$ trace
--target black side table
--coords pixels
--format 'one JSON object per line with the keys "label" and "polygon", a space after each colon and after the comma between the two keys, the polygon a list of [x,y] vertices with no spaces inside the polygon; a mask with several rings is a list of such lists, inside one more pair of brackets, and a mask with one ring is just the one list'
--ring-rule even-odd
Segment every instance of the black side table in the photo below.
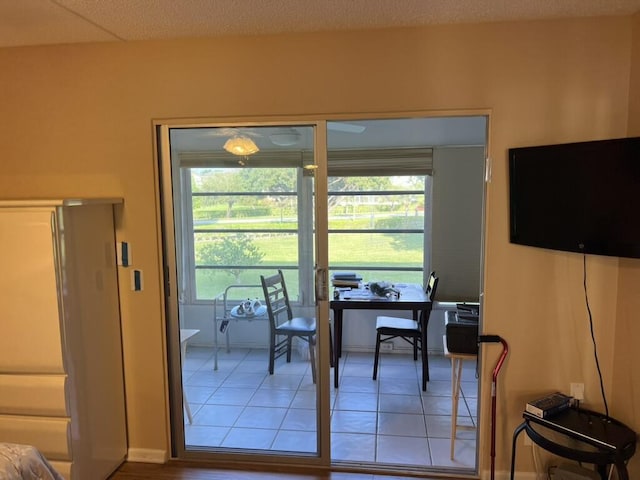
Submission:
{"label": "black side table", "polygon": [[603,480],[607,478],[606,471],[608,465],[615,465],[620,480],[629,480],[626,463],[635,453],[637,437],[636,433],[622,423],[612,418],[596,412],[584,409],[570,408],[549,418],[541,419],[527,412],[523,413],[524,421],[516,429],[513,436],[510,480],[514,480],[514,474],[517,438],[523,429],[534,443],[555,455],[579,462],[594,464]]}

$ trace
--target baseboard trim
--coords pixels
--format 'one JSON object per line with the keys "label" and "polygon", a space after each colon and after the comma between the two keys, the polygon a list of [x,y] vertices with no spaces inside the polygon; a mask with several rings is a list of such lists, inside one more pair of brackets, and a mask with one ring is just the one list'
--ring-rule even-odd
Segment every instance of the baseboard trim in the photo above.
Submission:
{"label": "baseboard trim", "polygon": [[[536,480],[539,478],[535,472],[524,472],[518,471],[513,473],[518,480]],[[510,480],[510,471],[495,471],[495,480]],[[483,480],[490,480],[491,476],[489,470],[483,470],[480,478]]]}
{"label": "baseboard trim", "polygon": [[128,448],[127,462],[133,462],[148,463],[163,464],[168,461],[168,455],[166,450],[143,449],[135,448]]}

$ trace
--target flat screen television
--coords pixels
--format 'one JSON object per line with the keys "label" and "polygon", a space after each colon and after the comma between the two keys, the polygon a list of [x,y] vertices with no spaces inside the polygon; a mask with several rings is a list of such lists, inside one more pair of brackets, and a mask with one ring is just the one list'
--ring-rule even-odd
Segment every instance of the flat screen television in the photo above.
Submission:
{"label": "flat screen television", "polygon": [[640,137],[514,148],[509,149],[510,239],[512,243],[563,251],[623,257],[640,258]]}

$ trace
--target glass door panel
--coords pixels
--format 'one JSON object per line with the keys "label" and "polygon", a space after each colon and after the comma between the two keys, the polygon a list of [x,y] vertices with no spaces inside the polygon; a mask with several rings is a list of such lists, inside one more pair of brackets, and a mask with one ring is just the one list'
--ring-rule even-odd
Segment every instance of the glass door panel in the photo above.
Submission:
{"label": "glass door panel", "polygon": [[262,280],[281,272],[284,278],[292,316],[316,318],[314,217],[315,126],[270,125],[266,126],[179,126],[166,128],[170,153],[171,201],[164,206],[172,211],[173,232],[175,267],[175,295],[177,299],[177,328],[181,333],[180,366],[173,369],[174,385],[182,394],[173,393],[174,403],[183,404],[184,412],[174,408],[173,418],[182,417],[182,429],[174,429],[177,455],[187,458],[200,455],[266,455],[282,457],[319,457],[318,392],[313,366],[319,372],[318,357],[315,320],[308,321],[309,337],[285,334],[288,315],[284,311],[274,322],[270,317]]}

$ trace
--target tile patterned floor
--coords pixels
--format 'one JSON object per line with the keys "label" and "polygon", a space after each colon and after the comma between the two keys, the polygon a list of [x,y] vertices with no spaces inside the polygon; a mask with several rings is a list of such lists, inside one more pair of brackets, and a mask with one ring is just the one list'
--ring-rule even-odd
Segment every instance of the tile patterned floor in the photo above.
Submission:
{"label": "tile patterned floor", "polygon": [[[371,380],[373,354],[344,352],[341,362],[340,388],[331,390],[331,437],[333,461],[411,466],[424,468],[474,470],[476,457],[476,430],[457,430],[454,461],[450,459],[451,393],[451,369],[449,359],[430,355],[430,379],[426,393],[421,391],[419,362],[414,362],[411,355],[386,354],[381,357],[378,380]],[[213,352],[211,348],[189,347],[183,365],[184,388],[193,414],[193,424],[185,424],[186,446],[221,447],[309,452],[316,452],[315,386],[312,382],[308,360],[294,358],[288,365],[283,358],[277,360],[274,375],[267,375],[267,350],[236,349],[229,353],[220,352],[218,371],[213,370]],[[465,362],[462,379],[462,392],[458,415],[458,424],[474,425],[477,418],[477,384],[475,362]]]}

